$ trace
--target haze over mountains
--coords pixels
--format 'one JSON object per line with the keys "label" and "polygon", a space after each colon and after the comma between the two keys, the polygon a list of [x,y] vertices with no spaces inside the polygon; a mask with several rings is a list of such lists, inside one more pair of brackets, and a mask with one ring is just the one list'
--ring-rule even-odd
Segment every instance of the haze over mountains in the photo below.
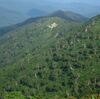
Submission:
{"label": "haze over mountains", "polygon": [[27,16],[19,12],[11,10],[1,7],[0,8],[0,27],[9,26],[13,24],[21,22],[28,18]]}
{"label": "haze over mountains", "polygon": [[[70,0],[72,1],[66,0],[68,1],[62,0],[64,1],[56,0],[45,0],[41,1],[43,2],[42,4],[39,0],[35,1],[37,0],[0,0],[0,6],[3,8],[0,10],[2,14],[2,15],[8,18],[6,21],[1,15],[0,20],[2,20],[2,24],[0,26],[7,26],[7,25],[16,23],[21,22],[27,18],[32,17],[37,17],[47,15],[50,13],[51,13],[57,10],[62,10],[75,12],[87,17],[91,17],[96,15],[100,13],[100,8],[99,1],[95,0],[95,3],[94,0],[91,1],[91,2],[84,0],[86,1],[80,0],[82,1],[78,0],[77,1],[75,0]],[[7,12],[8,10],[9,14],[5,12]],[[9,17],[12,16],[11,18]],[[16,16],[15,14],[16,12]],[[12,12],[9,12],[10,11]]]}

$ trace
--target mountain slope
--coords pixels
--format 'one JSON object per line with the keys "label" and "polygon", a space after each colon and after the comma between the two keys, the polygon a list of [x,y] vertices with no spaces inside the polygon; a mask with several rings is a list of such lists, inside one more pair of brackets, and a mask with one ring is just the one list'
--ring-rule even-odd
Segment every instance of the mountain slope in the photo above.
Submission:
{"label": "mountain slope", "polygon": [[[43,99],[56,99],[54,98],[61,99],[71,98],[74,99],[76,97],[80,99],[84,96],[90,95],[90,97],[93,97],[97,94],[100,90],[99,88],[100,84],[99,76],[100,74],[100,60],[99,62],[100,54],[100,43],[99,45],[100,39],[100,29],[98,28],[100,25],[100,16],[97,16],[90,20],[85,24],[81,27],[81,23],[70,20],[71,21],[67,20],[57,17],[51,17],[41,18],[35,22],[28,23],[19,27],[15,30],[11,31],[0,37],[0,92],[1,96],[11,95],[13,91],[14,92],[18,93],[19,96],[24,97],[31,99],[31,97]],[[20,95],[20,93],[24,95],[24,96]],[[93,92],[95,95],[93,96]],[[86,28],[89,27],[89,29]]]}
{"label": "mountain slope", "polygon": [[[25,21],[21,23],[17,24],[2,28],[0,28],[0,35],[4,35],[5,33],[15,29],[23,25],[38,21],[40,19],[50,17],[58,17],[66,20],[70,22],[71,21],[73,21],[81,23],[82,21],[82,23],[87,21],[90,19],[79,14],[69,11],[66,12],[61,10],[57,10],[59,11],[55,11],[55,12],[48,15],[45,14],[45,16],[43,15],[44,16],[40,15],[42,16],[39,15],[40,17],[37,17],[33,16],[36,18],[32,18],[28,19]],[[35,13],[34,15],[36,15]],[[37,15],[37,16],[38,16],[38,15]]]}
{"label": "mountain slope", "polygon": [[[59,24],[58,31],[56,28],[55,32],[59,33],[60,31],[60,27],[62,28],[61,31],[61,33],[63,29],[63,31],[66,30],[66,31],[71,29],[73,26],[79,24],[71,21],[70,22],[69,24],[69,20],[65,25],[64,21],[66,20],[55,17],[47,17],[49,18],[44,18],[38,19],[35,23],[34,21],[30,23],[25,24],[27,25],[23,25],[21,26],[25,28],[21,28],[21,31],[19,26],[15,31],[8,32],[6,36],[5,34],[1,39],[1,45],[2,43],[3,38],[5,39],[4,41],[8,39],[8,40],[7,42],[4,43],[7,43],[9,44],[11,42],[8,42],[9,41],[11,41],[15,38],[16,39],[17,37],[18,42],[21,43],[19,42],[21,39],[23,43],[29,43],[30,46],[30,41],[26,41],[28,40],[27,36],[28,34],[30,38],[30,35],[33,35],[33,41],[35,39],[41,39],[42,37],[42,41],[46,41],[44,40],[48,39],[48,36],[52,36],[57,34],[51,34],[50,31],[54,28],[51,28],[53,23],[56,23],[58,26],[58,22]],[[31,31],[30,34],[28,33],[27,32],[27,31]],[[39,34],[40,38],[38,37],[34,37],[34,36],[38,36]],[[20,32],[22,31],[21,35],[19,32],[16,31],[20,31]],[[66,26],[63,28],[62,24]],[[41,33],[43,30],[44,34]],[[12,43],[11,46],[13,46],[17,44],[12,45]],[[40,43],[36,43],[34,44],[38,44]],[[6,51],[6,48],[2,48],[5,49]],[[31,44],[30,48],[32,46]],[[41,23],[44,22],[43,24]],[[67,27],[66,29],[64,28]],[[13,37],[10,36],[12,35]],[[53,30],[52,32],[54,32]],[[47,31],[47,35],[46,33]],[[16,43],[15,41],[14,43]],[[3,46],[4,44],[3,42]],[[6,45],[5,47],[7,47]],[[23,39],[22,38],[23,36]],[[47,39],[44,39],[45,38]],[[26,46],[27,48],[27,45]]]}

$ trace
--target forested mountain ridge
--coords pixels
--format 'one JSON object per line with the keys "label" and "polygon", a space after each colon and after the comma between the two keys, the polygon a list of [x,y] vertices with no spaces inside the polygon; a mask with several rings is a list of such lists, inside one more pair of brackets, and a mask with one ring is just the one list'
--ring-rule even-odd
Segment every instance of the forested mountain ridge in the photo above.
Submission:
{"label": "forested mountain ridge", "polygon": [[81,23],[82,21],[82,23],[85,22],[89,20],[90,19],[86,17],[76,13],[70,11],[66,11],[68,12],[61,10],[57,10],[59,11],[56,11],[50,14],[43,16],[39,17],[31,18],[28,19],[23,22],[13,25],[6,27],[0,28],[0,35],[3,35],[8,32],[16,29],[17,28],[22,26],[25,25],[35,22],[36,22],[41,19],[44,18],[54,17],[58,17],[64,19],[68,21],[72,21]]}
{"label": "forested mountain ridge", "polygon": [[55,16],[62,18],[66,20],[69,20],[77,22],[84,22],[88,20],[88,18],[79,14],[69,11],[65,11],[60,10],[56,11],[48,16],[56,17]]}
{"label": "forested mountain ridge", "polygon": [[[94,17],[84,24],[80,22],[76,22],[72,20],[66,20],[62,18],[58,17],[47,17],[41,18],[35,22],[33,22],[23,25],[19,27],[14,30],[10,31],[4,35],[0,37],[0,93],[1,98],[8,99],[17,99],[14,97],[23,97],[20,99],[52,99],[87,99],[91,98],[98,99],[100,90],[99,88],[100,86],[100,76],[99,78],[100,72],[100,27],[100,16],[98,15],[98,16]],[[10,98],[13,97],[15,98]]]}

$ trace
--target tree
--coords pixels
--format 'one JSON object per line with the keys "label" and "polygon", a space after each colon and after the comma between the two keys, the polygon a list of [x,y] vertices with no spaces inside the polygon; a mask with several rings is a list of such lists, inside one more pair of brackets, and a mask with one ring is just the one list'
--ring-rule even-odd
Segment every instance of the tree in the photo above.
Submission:
{"label": "tree", "polygon": [[25,96],[20,93],[22,92],[11,92],[9,93],[5,93],[4,95],[4,99],[25,99]]}

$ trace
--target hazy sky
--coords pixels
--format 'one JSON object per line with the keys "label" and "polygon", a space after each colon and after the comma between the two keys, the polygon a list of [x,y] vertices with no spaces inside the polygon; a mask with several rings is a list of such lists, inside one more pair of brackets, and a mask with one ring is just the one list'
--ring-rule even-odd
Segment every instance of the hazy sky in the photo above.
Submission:
{"label": "hazy sky", "polygon": [[15,11],[22,13],[26,13],[25,14],[29,12],[30,10],[35,8],[38,9],[48,12],[48,11],[52,11],[60,9],[63,10],[69,10],[80,13],[81,14],[83,14],[83,12],[86,14],[85,12],[87,12],[88,15],[88,12],[93,12],[94,14],[96,10],[97,11],[100,12],[100,0],[0,0],[0,7]]}
{"label": "hazy sky", "polygon": [[[67,2],[65,3],[69,2],[71,3],[74,2],[79,2],[91,4],[96,5],[100,5],[100,0],[49,0],[47,1],[60,2]],[[38,0],[41,1],[43,0]]]}
{"label": "hazy sky", "polygon": [[100,6],[100,0],[0,0],[0,6],[4,7],[8,9],[18,10],[19,8],[20,12],[22,8],[23,13],[25,9],[26,10],[33,8],[39,8],[42,4],[43,7],[46,6],[50,8],[50,6],[54,6],[61,5],[61,2],[63,6],[63,4],[66,5],[69,3],[76,3],[74,2],[78,3],[76,2],[82,3],[86,3],[94,5],[96,5]]}
{"label": "hazy sky", "polygon": [[[71,2],[83,2],[83,3],[89,3],[89,4],[100,5],[100,0],[0,0],[0,2],[5,2],[6,3],[6,2],[41,2],[41,3],[46,1],[46,2],[49,1],[49,2],[62,2],[63,3],[63,2],[66,2],[67,3],[67,2],[70,2],[71,3]],[[41,2],[41,1],[43,1]]]}

